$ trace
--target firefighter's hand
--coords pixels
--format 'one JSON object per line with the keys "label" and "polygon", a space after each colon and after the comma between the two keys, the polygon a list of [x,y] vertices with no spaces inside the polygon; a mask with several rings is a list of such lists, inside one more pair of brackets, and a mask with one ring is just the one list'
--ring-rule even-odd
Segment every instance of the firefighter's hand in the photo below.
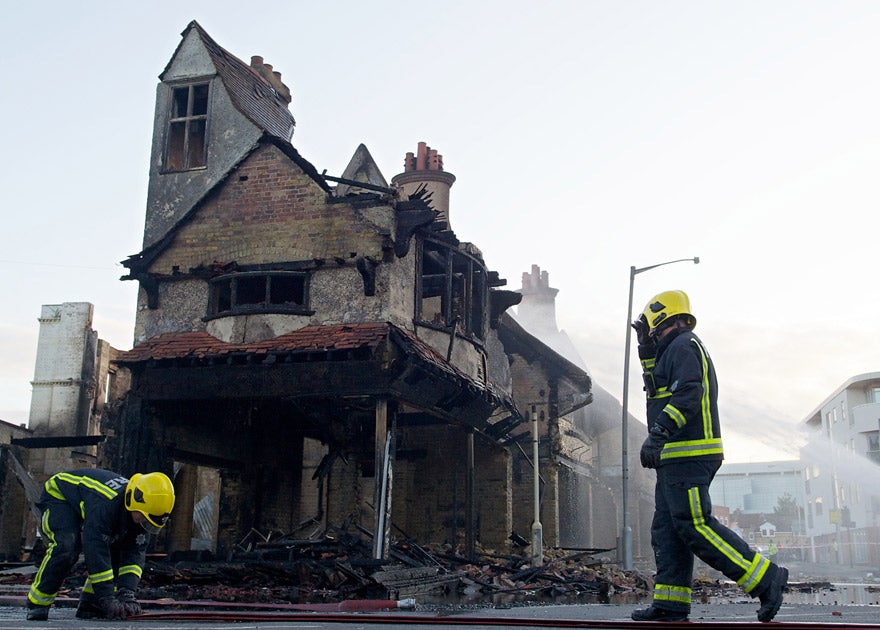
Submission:
{"label": "firefighter's hand", "polygon": [[142,610],[140,605],[136,599],[135,593],[133,590],[125,588],[119,588],[116,593],[116,599],[123,604],[124,610],[126,616],[133,616],[141,614]]}
{"label": "firefighter's hand", "polygon": [[640,462],[642,467],[653,469],[659,466],[661,452],[670,435],[666,429],[659,425],[655,425],[649,433],[640,450]]}
{"label": "firefighter's hand", "polygon": [[126,617],[125,607],[123,603],[117,599],[115,595],[107,595],[99,598],[97,604],[101,611],[102,618],[109,620],[124,620]]}
{"label": "firefighter's hand", "polygon": [[641,360],[652,358],[656,355],[656,344],[654,340],[650,335],[650,329],[646,318],[643,313],[639,318],[633,321],[631,327],[635,330],[638,344],[638,353]]}

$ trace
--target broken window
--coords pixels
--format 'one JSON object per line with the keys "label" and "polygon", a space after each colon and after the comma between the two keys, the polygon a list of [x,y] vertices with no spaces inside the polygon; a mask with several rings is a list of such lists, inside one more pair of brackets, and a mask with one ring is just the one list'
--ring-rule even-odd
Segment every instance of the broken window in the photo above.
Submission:
{"label": "broken window", "polygon": [[167,138],[165,168],[169,171],[177,171],[201,168],[206,165],[206,151],[209,83],[199,83],[172,88],[171,110]]}
{"label": "broken window", "polygon": [[306,314],[308,310],[308,274],[300,272],[244,272],[217,277],[211,281],[208,316],[212,317],[245,313],[299,313]]}
{"label": "broken window", "polygon": [[421,243],[420,265],[416,301],[416,321],[448,329],[455,324],[459,331],[479,339],[483,339],[487,297],[487,272],[482,261],[446,243],[424,238]]}

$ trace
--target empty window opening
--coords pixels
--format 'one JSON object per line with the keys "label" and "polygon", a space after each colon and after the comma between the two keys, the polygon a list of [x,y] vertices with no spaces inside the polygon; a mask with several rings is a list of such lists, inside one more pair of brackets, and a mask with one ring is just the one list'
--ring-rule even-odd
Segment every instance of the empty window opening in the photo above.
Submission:
{"label": "empty window opening", "polygon": [[424,238],[421,245],[419,293],[416,300],[416,319],[422,322],[446,328],[455,324],[461,333],[481,339],[484,335],[488,286],[486,269],[481,261],[445,243]]}
{"label": "empty window opening", "polygon": [[211,282],[210,300],[208,312],[209,317],[251,312],[274,313],[308,313],[308,274],[299,272],[245,272],[218,277]]}
{"label": "empty window opening", "polygon": [[217,550],[219,518],[219,507],[221,492],[221,478],[219,469],[180,462],[174,462],[174,480],[176,499],[174,510],[169,520],[168,535],[171,548],[178,551],[193,550],[203,550],[213,552]]}
{"label": "empty window opening", "polygon": [[204,167],[206,163],[207,123],[209,83],[201,83],[173,88],[166,154],[166,169],[170,171],[190,170]]}

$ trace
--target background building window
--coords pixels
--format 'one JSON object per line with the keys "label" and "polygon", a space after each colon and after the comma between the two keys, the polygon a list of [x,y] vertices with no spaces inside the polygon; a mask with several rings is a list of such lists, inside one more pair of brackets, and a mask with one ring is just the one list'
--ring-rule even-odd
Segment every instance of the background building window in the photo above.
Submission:
{"label": "background building window", "polygon": [[866,433],[867,445],[866,456],[876,463],[880,463],[880,431]]}
{"label": "background building window", "polygon": [[200,83],[172,88],[171,109],[166,149],[166,170],[173,171],[187,170],[204,167],[206,163],[206,151],[209,83]]}

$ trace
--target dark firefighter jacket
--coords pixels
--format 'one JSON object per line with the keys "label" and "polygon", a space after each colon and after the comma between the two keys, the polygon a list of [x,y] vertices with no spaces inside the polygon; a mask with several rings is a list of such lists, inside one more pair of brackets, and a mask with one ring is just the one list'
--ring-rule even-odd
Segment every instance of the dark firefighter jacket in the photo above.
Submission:
{"label": "dark firefighter jacket", "polygon": [[[142,573],[149,536],[140,526],[133,522],[131,514],[124,506],[124,493],[129,480],[121,475],[104,469],[81,469],[56,474],[45,483],[45,490],[47,494],[72,506],[81,519],[83,551],[90,581],[97,596],[112,595],[115,587],[136,590]],[[114,559],[118,574],[114,577]],[[118,557],[114,557],[111,553],[118,553]]]}
{"label": "dark firefighter jacket", "polygon": [[653,372],[653,381],[656,389],[655,393],[647,397],[647,410],[648,430],[658,423],[671,434],[660,455],[660,465],[673,463],[677,461],[712,460],[723,460],[723,452],[717,406],[717,381],[713,364],[709,355],[699,338],[692,331],[685,329],[676,329],[669,332],[658,344]]}

